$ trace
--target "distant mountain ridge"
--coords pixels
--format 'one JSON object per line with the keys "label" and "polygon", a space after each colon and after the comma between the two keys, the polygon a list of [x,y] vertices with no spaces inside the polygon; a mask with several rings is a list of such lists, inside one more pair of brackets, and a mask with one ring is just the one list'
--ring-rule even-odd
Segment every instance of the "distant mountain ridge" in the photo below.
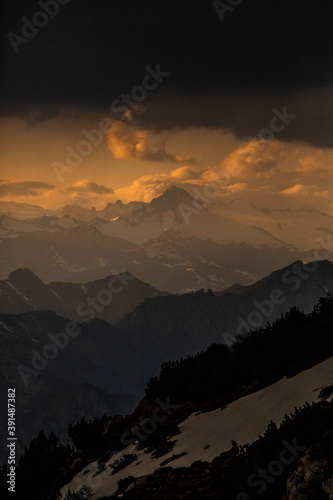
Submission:
{"label": "distant mountain ridge", "polygon": [[307,268],[300,260],[284,268],[275,272],[249,287],[237,287],[221,294],[215,294],[211,291],[206,292],[202,291],[177,296],[173,295],[148,299],[121,320],[117,326],[135,338],[137,342],[145,343],[152,349],[163,341],[169,358],[173,359],[190,353],[194,354],[202,349],[204,344],[207,346],[212,343],[230,343],[230,339],[265,326],[267,323],[271,323],[293,307],[297,307],[306,312],[310,312],[319,299],[329,293],[333,293],[333,263],[328,261],[309,263]]}
{"label": "distant mountain ridge", "polygon": [[0,202],[0,215],[4,214],[10,219],[17,219],[30,225],[30,231],[37,230],[43,217],[58,218],[60,227],[64,224],[63,219],[73,219],[72,224],[79,224],[83,222],[95,224],[99,220],[100,229],[106,234],[124,238],[135,243],[142,243],[151,238],[156,238],[166,229],[172,228],[187,236],[191,235],[204,239],[209,238],[220,244],[243,242],[257,246],[266,244],[274,247],[283,245],[305,250],[313,248],[317,237],[325,238],[331,232],[333,217],[329,214],[311,208],[287,209],[283,210],[277,207],[259,207],[243,198],[238,198],[226,201],[219,197],[209,198],[199,191],[192,194],[182,188],[172,185],[149,203],[133,201],[125,204],[119,200],[114,203],[108,203],[102,210],[84,208],[77,204],[68,205],[56,210],[48,210],[32,205],[8,202]]}
{"label": "distant mountain ridge", "polygon": [[156,239],[151,239],[139,246],[122,238],[102,234],[100,230],[100,221],[95,220],[93,225],[83,223],[70,227],[56,228],[53,224],[50,231],[39,229],[33,232],[25,231],[0,240],[0,279],[6,280],[9,273],[19,268],[29,268],[45,282],[63,281],[78,283],[95,281],[124,268],[142,281],[150,283],[154,288],[173,293],[177,293],[204,288],[219,291],[239,282],[245,285],[252,283],[273,270],[294,260],[305,258],[309,254],[284,247],[274,248],[267,246],[256,248],[245,243],[223,245],[191,236],[183,236],[177,231],[172,229],[165,231]]}
{"label": "distant mountain ridge", "polygon": [[251,285],[245,286],[237,284],[222,292],[199,291],[177,295],[162,292],[139,280],[129,273],[114,275],[89,283],[53,282],[47,285],[28,269],[20,269],[10,274],[8,279],[0,282],[0,313],[15,314],[37,310],[50,310],[61,316],[80,322],[89,321],[95,317],[116,325],[121,329],[130,333],[129,339],[146,346],[149,351],[155,350],[155,345],[162,347],[162,338],[170,358],[196,352],[213,342],[225,342],[228,336],[255,329],[275,320],[283,313],[295,306],[309,312],[318,300],[329,292],[333,293],[333,263],[328,261],[319,261],[305,265],[300,261],[296,261],[287,267],[280,269]]}
{"label": "distant mountain ridge", "polygon": [[8,273],[20,268],[29,268],[46,283],[61,281],[76,283],[93,282],[124,268],[142,281],[157,289],[173,293],[182,293],[203,288],[220,292],[238,282],[244,285],[250,285],[276,269],[287,265],[291,262],[308,258],[318,246],[333,249],[332,234],[332,215],[309,209],[283,210],[275,208],[260,208],[242,198],[226,202],[219,198],[196,199],[186,190],[173,186],[150,202],[109,203],[101,210],[83,208],[75,204],[52,211],[46,211],[40,207],[0,202],[0,241],[0,279],[7,279]]}
{"label": "distant mountain ridge", "polygon": [[80,322],[90,320],[95,317],[102,319],[112,324],[116,322],[137,306],[146,298],[164,294],[137,279],[129,273],[124,273],[117,275],[112,275],[100,280],[82,284],[57,282],[46,285],[29,269],[19,269],[10,274],[8,279],[0,282],[0,313],[9,314],[17,314],[37,310],[50,310],[63,317],[72,319]]}

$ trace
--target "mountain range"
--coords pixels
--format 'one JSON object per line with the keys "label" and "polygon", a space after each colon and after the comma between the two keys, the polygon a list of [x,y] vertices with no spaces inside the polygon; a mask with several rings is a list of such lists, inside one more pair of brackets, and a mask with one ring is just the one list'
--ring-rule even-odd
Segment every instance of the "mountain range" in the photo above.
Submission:
{"label": "mountain range", "polygon": [[[328,260],[314,260],[316,248],[325,249],[325,255],[331,254],[332,216],[312,209],[282,210],[271,207],[258,207],[240,198],[227,203],[216,200],[197,201],[185,190],[172,187],[150,202],[110,203],[102,210],[86,209],[74,204],[52,211],[26,204],[0,202],[0,386],[2,398],[6,395],[9,381],[20,393],[17,406],[19,436],[18,455],[40,429],[57,432],[63,442],[68,443],[67,427],[79,420],[101,418],[104,413],[115,416],[130,414],[144,394],[158,387],[158,394],[163,395],[163,378],[156,379],[162,363],[162,375],[180,359],[211,349],[215,352],[214,344],[227,345],[231,354],[245,344],[251,346],[253,331],[262,332],[296,307],[309,314],[320,298],[333,292],[333,263]],[[237,396],[263,389],[254,376],[236,390]],[[136,423],[147,417],[145,407],[147,400],[143,399],[130,421]],[[196,394],[201,393],[203,382],[188,373],[184,386],[193,387],[192,379],[196,381]],[[243,359],[232,376],[234,382],[244,372],[247,361]],[[172,385],[177,378],[168,380],[167,387],[177,392],[184,381]],[[213,374],[205,390],[208,394],[215,385]],[[1,416],[0,433],[6,434],[6,420]],[[80,334],[64,336],[64,332],[71,331],[73,324]],[[294,389],[307,382],[306,378],[295,382]],[[185,448],[179,445],[177,455],[184,457]],[[257,368],[261,370],[270,368],[261,360]],[[172,452],[162,460],[175,461]],[[202,426],[208,429],[211,424],[205,419]],[[230,389],[231,381],[220,385]],[[212,356],[212,371],[217,362]],[[267,343],[267,352],[275,356]],[[200,374],[200,364],[193,369]],[[183,404],[194,404],[184,398]],[[254,360],[256,350],[249,354]],[[297,322],[300,316],[290,316]],[[315,380],[321,383],[317,372]]]}
{"label": "mountain range", "polygon": [[9,274],[8,280],[0,281],[0,313],[15,314],[37,310],[47,310],[52,311],[63,317],[82,322],[96,317],[104,320],[112,324],[116,322],[140,304],[144,299],[164,294],[147,284],[140,281],[127,272],[117,275],[112,275],[97,281],[82,284],[57,282],[46,285],[29,269],[20,269]]}
{"label": "mountain range", "polygon": [[[1,380],[2,395],[10,379],[20,392],[19,412],[24,418],[20,423],[22,445],[28,442],[38,427],[56,431],[63,438],[66,433],[66,425],[82,416],[91,417],[105,411],[110,413],[129,412],[142,394],[147,380],[158,372],[161,363],[194,354],[214,343],[232,344],[242,334],[265,326],[296,306],[309,313],[319,298],[333,291],[333,264],[327,260],[305,265],[297,261],[289,266],[275,272],[253,285],[246,287],[237,284],[230,290],[217,293],[202,290],[181,295],[160,294],[157,290],[129,275],[111,276],[114,280],[127,278],[129,284],[92,318],[79,316],[76,308],[90,298],[98,298],[101,290],[106,290],[111,277],[88,284],[57,283],[45,284],[29,270],[22,269],[12,273],[6,281],[1,282],[0,322]],[[66,330],[73,320],[78,322],[79,335],[69,339],[67,347],[57,347],[55,359],[48,360],[39,375],[24,371],[17,369],[21,365],[31,369],[34,357],[44,353],[45,346],[53,343],[58,334]],[[56,407],[58,416],[56,423],[51,416]],[[71,399],[68,395],[73,391],[77,395]],[[0,422],[0,427],[5,426],[5,422]]]}
{"label": "mountain range", "polygon": [[80,282],[92,282],[120,272],[124,268],[142,281],[148,283],[156,289],[172,293],[181,293],[202,288],[220,292],[238,282],[247,286],[268,274],[296,260],[302,260],[314,255],[314,249],[326,245],[332,233],[332,216],[312,209],[282,210],[270,207],[259,208],[243,199],[236,199],[229,203],[213,200],[199,202],[183,189],[173,186],[149,203],[139,202],[108,204],[103,210],[87,209],[74,205],[51,211],[25,204],[0,202],[0,279],[7,279],[8,273],[20,268],[29,268],[46,283],[57,281]]}

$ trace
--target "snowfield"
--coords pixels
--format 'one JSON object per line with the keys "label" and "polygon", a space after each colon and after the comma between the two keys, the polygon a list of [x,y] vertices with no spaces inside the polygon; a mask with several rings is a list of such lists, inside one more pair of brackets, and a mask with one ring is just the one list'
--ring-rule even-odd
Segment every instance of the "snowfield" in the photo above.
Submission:
{"label": "snowfield", "polygon": [[[215,457],[231,448],[231,440],[236,441],[238,445],[248,444],[256,440],[258,435],[262,435],[272,419],[277,424],[281,423],[285,415],[293,412],[295,408],[303,406],[305,402],[312,403],[319,400],[318,395],[322,388],[333,385],[333,357],[289,379],[285,378],[260,391],[239,399],[223,409],[219,409],[205,413],[193,413],[183,422],[179,426],[181,433],[170,439],[176,442],[172,451],[156,460],[151,455],[143,450],[138,450],[136,445],[132,445],[111,458],[106,464],[106,469],[97,475],[97,462],[93,462],[86,467],[68,484],[62,490],[62,495],[66,494],[68,490],[77,491],[84,485],[92,487],[94,500],[116,493],[118,480],[127,476],[138,477],[151,474],[160,467],[162,462],[174,455],[185,455],[166,464],[170,467],[187,467],[197,460],[207,461],[211,462]],[[111,476],[109,464],[129,453],[137,454],[137,459],[125,468]]]}

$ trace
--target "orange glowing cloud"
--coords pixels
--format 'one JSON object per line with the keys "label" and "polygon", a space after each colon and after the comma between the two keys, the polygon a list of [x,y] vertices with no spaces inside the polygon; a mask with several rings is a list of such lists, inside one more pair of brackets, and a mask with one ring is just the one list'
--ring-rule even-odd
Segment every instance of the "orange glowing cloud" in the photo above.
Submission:
{"label": "orange glowing cloud", "polygon": [[185,166],[171,171],[170,173],[163,173],[152,175],[146,175],[138,178],[129,186],[116,190],[115,197],[119,198],[125,201],[135,200],[149,202],[153,198],[162,194],[170,186],[176,184],[189,188],[197,186],[206,186],[214,182],[218,179],[223,180],[223,185],[220,189],[220,195],[235,193],[246,190],[249,184],[245,183],[232,183],[228,176],[222,176],[216,168],[208,168],[202,171],[198,171],[188,166]]}
{"label": "orange glowing cloud", "polygon": [[173,180],[177,181],[192,181],[200,178],[200,173],[188,166],[184,166],[179,168],[172,171],[170,175]]}
{"label": "orange glowing cloud", "polygon": [[107,144],[114,157],[121,160],[137,160],[161,162],[162,161],[171,161],[177,163],[195,163],[195,160],[189,156],[183,156],[170,152],[166,151],[164,142],[160,141],[153,146],[149,145],[149,131],[137,128],[135,117],[144,112],[144,107],[140,106],[135,109],[130,111],[125,115],[126,119],[125,121],[118,120],[113,123],[111,129],[107,134]]}
{"label": "orange glowing cloud", "polygon": [[280,194],[291,196],[296,196],[307,197],[311,196],[316,197],[325,198],[329,196],[329,191],[325,191],[321,190],[318,186],[313,185],[309,185],[297,184],[293,186],[284,190],[280,191]]}
{"label": "orange glowing cloud", "polygon": [[133,181],[132,185],[118,189],[115,193],[116,197],[120,199],[125,202],[128,202],[133,200],[149,202],[153,198],[163,193],[167,188],[171,186],[172,182],[170,176],[166,174],[158,174],[154,175],[149,175],[143,176]]}
{"label": "orange glowing cloud", "polygon": [[228,193],[235,193],[247,190],[248,188],[248,184],[246,183],[234,183],[236,184],[231,184],[224,189],[226,189]]}
{"label": "orange glowing cloud", "polygon": [[262,140],[246,142],[239,148],[232,152],[222,163],[222,168],[226,169],[232,177],[271,177],[274,173],[278,164],[280,163],[284,155],[286,146],[281,142],[274,140],[270,141]]}
{"label": "orange glowing cloud", "polygon": [[298,162],[300,166],[296,168],[296,171],[304,173],[316,173],[321,174],[330,172],[331,173],[333,169],[333,152],[317,149],[313,150],[307,155],[298,158]]}

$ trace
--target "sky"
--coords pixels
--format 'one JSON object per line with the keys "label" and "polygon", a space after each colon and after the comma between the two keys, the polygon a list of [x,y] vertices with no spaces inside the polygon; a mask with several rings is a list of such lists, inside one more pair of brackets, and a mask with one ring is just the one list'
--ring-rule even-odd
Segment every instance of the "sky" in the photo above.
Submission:
{"label": "sky", "polygon": [[306,0],[229,0],[223,1],[99,0],[3,0],[0,7],[1,61],[4,73],[0,83],[0,200],[29,203],[55,209],[71,202],[101,209],[107,202],[140,200],[149,201],[171,185],[181,186],[189,191],[206,186],[217,179],[228,179],[218,194],[223,199],[246,198],[262,206],[273,205],[283,207],[310,206],[333,214],[332,168],[333,162],[332,3],[328,0],[317,2]]}

